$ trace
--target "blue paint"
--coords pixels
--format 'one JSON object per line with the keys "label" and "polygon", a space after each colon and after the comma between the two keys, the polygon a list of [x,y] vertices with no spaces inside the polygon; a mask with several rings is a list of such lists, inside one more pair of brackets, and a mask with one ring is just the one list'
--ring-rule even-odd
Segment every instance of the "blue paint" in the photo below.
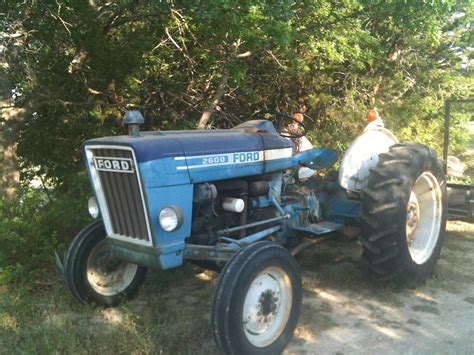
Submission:
{"label": "blue paint", "polygon": [[327,204],[328,214],[333,217],[356,218],[360,218],[360,208],[361,206],[359,201],[355,200],[351,200],[342,196],[333,196],[327,200]]}
{"label": "blue paint", "polygon": [[187,170],[178,170],[179,162],[172,158],[166,158],[157,160],[144,162],[139,164],[139,168],[143,183],[146,188],[173,186],[185,184],[190,184],[190,177]]}
{"label": "blue paint", "polygon": [[184,243],[182,247],[183,248],[179,251],[179,255],[176,255],[176,253],[161,254],[160,257],[161,268],[164,270],[179,267],[183,265],[183,257]]}
{"label": "blue paint", "polygon": [[[152,231],[154,244],[160,251],[160,259],[163,269],[174,267],[181,265],[183,261],[184,239],[190,236],[191,232],[192,206],[193,184],[184,184],[182,185],[174,186],[145,188],[145,193],[148,205],[149,219]],[[181,226],[173,232],[167,232],[162,229],[159,223],[158,216],[162,208],[172,205],[181,210],[184,218]]]}
{"label": "blue paint", "polygon": [[249,121],[232,129],[224,130],[189,131],[143,132],[137,137],[127,136],[105,137],[86,141],[84,145],[121,145],[132,147],[139,163],[171,157],[209,155],[220,153],[228,153],[258,151],[283,148],[291,148],[295,145],[290,141],[278,135],[271,122],[263,120]]}
{"label": "blue paint", "polygon": [[[349,200],[342,194],[322,194],[315,198],[292,204],[280,205],[283,171],[307,164],[316,169],[328,168],[333,165],[337,158],[336,150],[326,148],[317,148],[299,153],[289,157],[275,157],[275,150],[269,159],[265,160],[265,151],[278,149],[287,154],[294,146],[290,140],[280,137],[269,120],[258,120],[246,122],[230,130],[190,131],[146,132],[137,137],[126,136],[103,138],[87,141],[83,146],[105,145],[124,146],[133,148],[136,157],[147,207],[154,248],[158,248],[160,263],[164,270],[182,265],[185,241],[191,234],[194,184],[267,174],[271,176],[268,196],[260,196],[249,199],[251,208],[260,208],[274,205],[280,214],[289,214],[292,218],[272,227],[229,244],[232,248],[239,248],[246,244],[260,240],[273,233],[286,238],[291,237],[295,232],[292,228],[298,228],[303,231],[302,211],[321,203],[325,203],[328,220],[338,221],[347,218],[358,218],[360,210],[359,202]],[[183,223],[177,230],[170,232],[163,231],[157,218],[162,208],[171,205],[182,210]]]}
{"label": "blue paint", "polygon": [[252,209],[263,208],[267,207],[271,205],[271,203],[267,196],[257,196],[259,197],[252,198],[248,201],[250,201],[250,208]]}
{"label": "blue paint", "polygon": [[256,242],[270,235],[279,231],[283,227],[279,226],[275,226],[248,236],[239,240],[229,239],[231,238],[225,238],[225,239],[230,242],[228,246],[232,249],[237,250],[245,246]]}
{"label": "blue paint", "polygon": [[322,148],[317,148],[300,153],[292,157],[270,160],[264,160],[264,151],[238,152],[226,154],[215,154],[207,156],[167,158],[143,162],[139,164],[142,177],[146,186],[162,186],[213,181],[258,175],[266,173],[272,173],[292,168],[299,165],[302,162],[308,164],[315,162],[319,167],[324,168],[330,167],[335,162],[337,155],[332,149]]}

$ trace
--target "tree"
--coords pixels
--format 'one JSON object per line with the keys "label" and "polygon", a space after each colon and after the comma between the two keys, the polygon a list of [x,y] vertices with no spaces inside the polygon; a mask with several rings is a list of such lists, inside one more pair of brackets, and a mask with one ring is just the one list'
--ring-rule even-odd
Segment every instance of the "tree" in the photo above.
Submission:
{"label": "tree", "polygon": [[[0,98],[2,107],[0,123],[2,190],[14,192],[19,169],[21,173],[19,195],[7,202],[0,200],[0,279],[49,269],[52,251],[76,232],[88,217],[83,203],[90,192],[83,166],[81,147],[84,139],[124,133],[121,123],[122,115],[129,109],[140,109],[146,118],[145,129],[225,128],[252,118],[254,113],[266,109],[290,112],[302,111],[315,118],[310,127],[310,137],[316,145],[336,147],[342,151],[363,128],[365,111],[375,104],[386,121],[401,138],[420,141],[438,147],[441,143],[443,102],[447,98],[461,98],[472,94],[472,29],[469,25],[473,8],[472,1],[436,0],[429,3],[400,0],[343,0],[265,1],[261,0],[131,1],[13,0],[0,0],[1,51]],[[463,144],[463,134],[458,128],[453,134],[459,147]],[[31,182],[39,180],[44,189],[31,188]],[[466,114],[459,113],[454,122],[466,119]]]}
{"label": "tree", "polygon": [[435,1],[430,4],[401,1],[346,0],[337,2],[326,0],[297,2],[287,1],[270,2],[264,1],[211,0],[145,3],[133,1],[111,2],[97,1],[86,3],[63,1],[3,2],[3,26],[9,35],[21,34],[22,46],[14,51],[7,46],[10,82],[21,90],[25,115],[21,128],[18,151],[24,180],[40,174],[54,185],[68,184],[82,167],[81,141],[96,136],[121,133],[120,117],[130,108],[140,109],[146,115],[146,129],[178,129],[200,127],[227,127],[249,118],[264,107],[286,111],[304,111],[315,118],[311,137],[322,145],[329,144],[344,149],[363,125],[362,115],[369,106],[376,105],[390,124],[405,138],[422,137],[429,143],[441,133],[440,118],[444,99],[451,96],[464,96],[469,90],[465,82],[471,68],[460,69],[462,62],[456,48],[467,51],[470,32],[467,26],[473,7],[469,1]]}

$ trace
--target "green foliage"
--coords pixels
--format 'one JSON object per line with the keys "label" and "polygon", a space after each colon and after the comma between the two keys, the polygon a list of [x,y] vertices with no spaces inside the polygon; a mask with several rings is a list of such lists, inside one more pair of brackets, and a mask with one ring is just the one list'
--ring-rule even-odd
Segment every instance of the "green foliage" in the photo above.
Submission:
{"label": "green foliage", "polygon": [[48,191],[39,189],[23,188],[20,192],[16,201],[0,201],[0,283],[12,281],[21,282],[32,278],[49,279],[55,275],[53,258],[54,252],[64,250],[66,244],[90,219],[84,202],[91,193],[85,174],[80,174],[71,185],[67,191],[55,190]]}
{"label": "green foliage", "polygon": [[[33,256],[31,265],[22,261],[21,249],[46,255],[78,229],[85,213],[85,187],[77,182],[78,172],[83,170],[81,146],[84,139],[122,133],[121,116],[130,108],[141,109],[146,119],[145,130],[190,129],[195,127],[202,113],[208,106],[223,77],[230,76],[208,127],[228,127],[252,118],[253,114],[264,109],[275,109],[288,112],[303,111],[315,119],[310,128],[310,137],[316,145],[331,146],[343,151],[364,127],[364,113],[369,107],[377,106],[387,124],[401,139],[422,141],[442,151],[444,100],[472,96],[474,79],[469,65],[472,61],[472,0],[444,0],[425,2],[397,0],[347,0],[265,1],[261,0],[157,1],[25,1],[3,0],[0,4],[0,23],[9,78],[23,94],[16,103],[26,109],[18,146],[18,151],[24,187],[40,175],[49,190],[51,200],[46,199],[44,192],[25,190],[16,205],[2,205],[2,237],[7,246],[3,258],[16,270],[38,264],[39,257]],[[453,151],[460,152],[467,140],[461,124],[469,118],[469,113],[460,111],[454,115],[452,131]]]}
{"label": "green foliage", "polygon": [[121,132],[120,117],[132,106],[144,112],[147,129],[181,129],[194,127],[225,72],[230,76],[226,91],[209,126],[226,127],[251,118],[251,114],[266,107],[291,112],[304,110],[316,119],[313,136],[319,145],[336,145],[341,149],[345,148],[361,128],[363,112],[375,104],[392,127],[406,139],[423,138],[427,144],[442,134],[439,122],[425,124],[427,120],[441,121],[444,100],[450,97],[462,97],[471,94],[473,81],[464,57],[471,55],[468,48],[472,32],[468,25],[473,12],[470,1],[434,1],[430,3],[398,1],[346,0],[336,3],[327,0],[294,2],[285,0],[274,2],[260,1],[214,0],[203,2],[96,2],[92,3],[44,1],[36,3],[5,1],[8,16],[3,21],[11,32],[25,32],[20,48],[7,50],[12,75],[24,91],[28,113],[19,144],[23,170],[37,168],[57,183],[67,182],[81,167],[80,143],[87,138]]}

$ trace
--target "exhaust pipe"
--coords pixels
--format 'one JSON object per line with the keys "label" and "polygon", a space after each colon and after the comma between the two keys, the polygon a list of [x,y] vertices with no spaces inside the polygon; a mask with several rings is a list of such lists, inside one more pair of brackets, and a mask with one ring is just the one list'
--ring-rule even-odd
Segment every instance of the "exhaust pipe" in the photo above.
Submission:
{"label": "exhaust pipe", "polygon": [[124,125],[128,127],[128,132],[129,136],[138,137],[140,131],[139,126],[144,123],[144,118],[140,111],[136,110],[132,110],[126,112],[123,118],[123,121]]}

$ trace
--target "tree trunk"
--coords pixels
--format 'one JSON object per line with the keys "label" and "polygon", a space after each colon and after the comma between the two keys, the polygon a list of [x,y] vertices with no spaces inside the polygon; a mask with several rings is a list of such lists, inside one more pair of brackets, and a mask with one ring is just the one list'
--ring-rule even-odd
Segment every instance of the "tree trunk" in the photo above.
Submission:
{"label": "tree trunk", "polygon": [[0,70],[0,156],[0,189],[2,193],[2,197],[6,199],[11,199],[15,196],[19,186],[20,178],[16,152],[18,135],[20,126],[25,110],[12,106],[10,99],[10,91],[11,87],[6,79],[6,74],[4,70]]}
{"label": "tree trunk", "polygon": [[209,104],[205,111],[203,113],[199,121],[197,128],[200,129],[205,129],[206,126],[216,106],[219,102],[223,95],[225,91],[225,87],[226,87],[229,76],[228,72],[226,72],[222,77],[219,83],[219,85],[216,91],[212,100]]}

